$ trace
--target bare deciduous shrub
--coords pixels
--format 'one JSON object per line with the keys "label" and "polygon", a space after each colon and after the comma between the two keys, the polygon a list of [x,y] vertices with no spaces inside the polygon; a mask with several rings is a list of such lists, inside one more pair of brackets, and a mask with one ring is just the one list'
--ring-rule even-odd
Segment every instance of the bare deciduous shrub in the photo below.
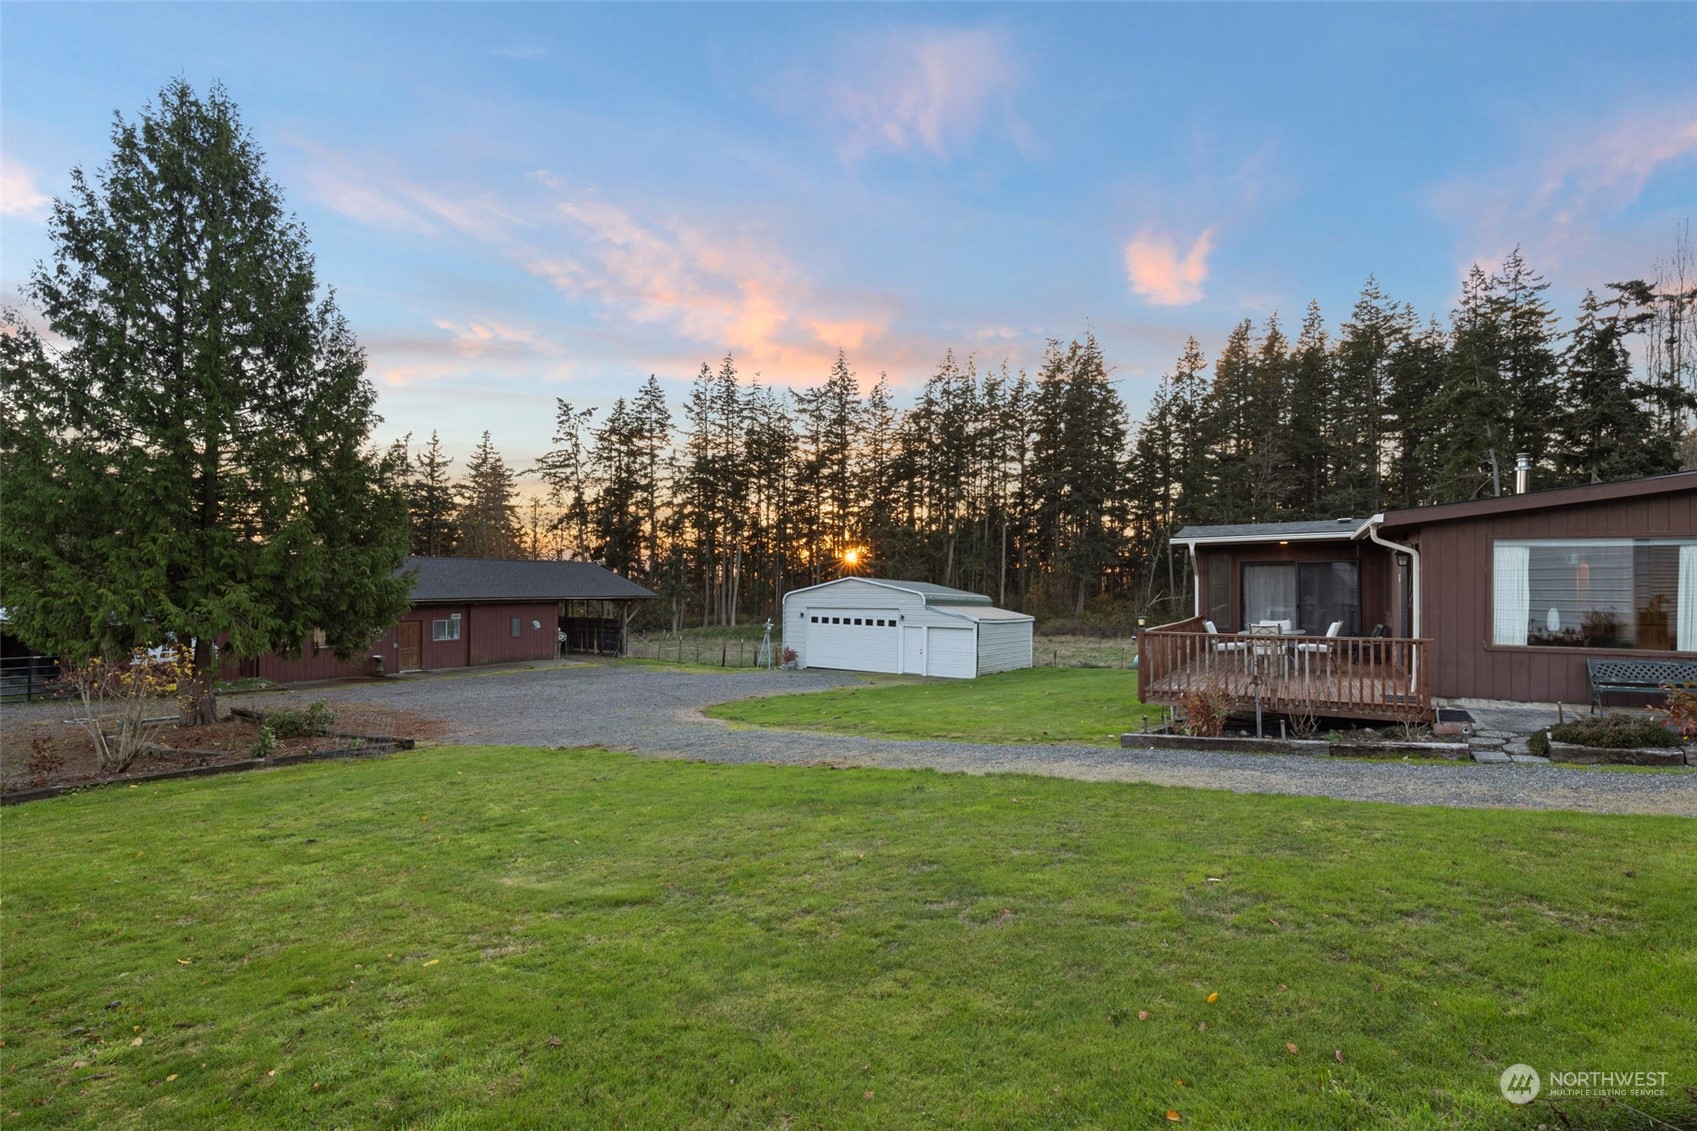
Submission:
{"label": "bare deciduous shrub", "polygon": [[1316,704],[1310,698],[1294,702],[1288,711],[1287,717],[1293,737],[1304,740],[1313,738],[1318,729],[1319,717]]}
{"label": "bare deciduous shrub", "polygon": [[1178,698],[1178,706],[1184,717],[1179,729],[1183,734],[1202,737],[1216,737],[1222,734],[1234,701],[1227,687],[1217,682],[1183,691]]}
{"label": "bare deciduous shrub", "polygon": [[90,736],[102,773],[122,773],[132,763],[149,736],[164,724],[148,720],[149,711],[157,708],[162,700],[172,698],[191,683],[192,663],[185,650],[180,649],[170,658],[157,658],[140,649],[124,661],[92,660],[71,672],[70,680],[82,704],[74,719]]}

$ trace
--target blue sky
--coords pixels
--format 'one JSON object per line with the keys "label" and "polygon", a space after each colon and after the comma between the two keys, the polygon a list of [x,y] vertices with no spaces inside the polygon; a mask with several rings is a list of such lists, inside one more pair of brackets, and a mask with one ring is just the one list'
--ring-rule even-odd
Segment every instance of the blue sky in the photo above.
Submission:
{"label": "blue sky", "polygon": [[555,397],[603,406],[656,372],[678,400],[698,365],[733,352],[743,372],[791,386],[818,382],[841,347],[866,385],[882,370],[904,392],[920,385],[946,350],[1033,369],[1045,339],[1096,331],[1135,410],[1193,333],[1210,355],[1235,321],[1278,313],[1292,330],[1312,297],[1336,327],[1369,274],[1424,315],[1447,315],[1468,263],[1493,264],[1519,243],[1565,313],[1585,287],[1647,274],[1697,207],[1697,5],[620,6],[512,5],[6,5],[0,16],[0,284],[9,305],[48,246],[43,217],[73,167],[104,161],[112,112],[132,115],[172,76],[225,83],[314,242],[321,270],[369,351],[387,433],[436,429],[460,453],[486,428],[515,463],[547,447]]}

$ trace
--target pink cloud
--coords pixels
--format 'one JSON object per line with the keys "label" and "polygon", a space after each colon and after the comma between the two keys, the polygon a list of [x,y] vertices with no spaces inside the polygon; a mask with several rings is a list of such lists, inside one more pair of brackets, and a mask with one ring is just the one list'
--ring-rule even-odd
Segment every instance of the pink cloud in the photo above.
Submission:
{"label": "pink cloud", "polygon": [[1150,228],[1145,229],[1127,245],[1124,255],[1128,278],[1132,290],[1153,305],[1162,306],[1187,305],[1203,297],[1202,285],[1209,275],[1207,258],[1211,250],[1214,230],[1211,226],[1202,232],[1182,255],[1170,233]]}
{"label": "pink cloud", "polygon": [[1462,234],[1457,266],[1498,263],[1511,248],[1522,245],[1538,267],[1576,273],[1593,285],[1599,272],[1646,270],[1645,256],[1669,238],[1664,225],[1685,215],[1656,217],[1654,230],[1622,231],[1621,220],[1634,227],[1628,212],[1654,180],[1697,158],[1697,114],[1683,106],[1638,111],[1590,129],[1566,127],[1560,135],[1533,142],[1493,168],[1451,178],[1432,189],[1429,199],[1435,212],[1453,219]]}
{"label": "pink cloud", "polygon": [[37,188],[32,171],[28,167],[12,158],[0,155],[0,214],[35,219],[46,217],[53,199]]}
{"label": "pink cloud", "polygon": [[[838,44],[839,69],[835,78],[826,80],[822,113],[843,131],[842,152],[853,159],[875,150],[925,150],[942,157],[969,142],[998,110],[1017,144],[1025,143],[1025,132],[1009,110],[1009,98],[1020,82],[1021,69],[1006,35],[994,29],[926,29],[910,27]],[[810,101],[819,106],[815,93],[821,86],[817,67],[791,79],[777,97],[786,105]]]}

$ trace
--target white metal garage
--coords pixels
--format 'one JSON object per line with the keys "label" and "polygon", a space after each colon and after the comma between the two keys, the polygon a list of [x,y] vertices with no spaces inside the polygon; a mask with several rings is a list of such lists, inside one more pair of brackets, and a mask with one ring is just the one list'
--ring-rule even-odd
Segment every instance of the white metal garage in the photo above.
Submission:
{"label": "white metal garage", "polygon": [[862,578],[846,578],[790,592],[784,599],[783,645],[797,653],[797,666],[963,678],[1031,666],[1033,617],[993,607],[985,596],[929,583]]}

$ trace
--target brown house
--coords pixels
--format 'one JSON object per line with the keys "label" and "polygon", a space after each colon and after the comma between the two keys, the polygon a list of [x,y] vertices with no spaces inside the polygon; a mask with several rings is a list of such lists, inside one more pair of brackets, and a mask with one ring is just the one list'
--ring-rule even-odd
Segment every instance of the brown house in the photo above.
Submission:
{"label": "brown house", "polygon": [[640,603],[656,594],[593,563],[411,557],[401,572],[414,572],[413,607],[360,654],[341,661],[332,650],[310,643],[296,656],[280,653],[225,664],[224,678],[258,677],[287,682],[470,666],[550,658],[567,649],[615,654],[622,651],[624,630]]}
{"label": "brown house", "polygon": [[1301,704],[1342,716],[1401,718],[1428,712],[1434,699],[1588,703],[1591,698],[1586,658],[1697,658],[1697,473],[1686,472],[1623,482],[1565,488],[1325,521],[1187,527],[1174,537],[1192,556],[1196,581],[1195,617],[1147,634],[1140,658],[1145,701],[1174,702],[1188,688],[1223,685],[1240,700],[1259,694],[1274,710]]}

